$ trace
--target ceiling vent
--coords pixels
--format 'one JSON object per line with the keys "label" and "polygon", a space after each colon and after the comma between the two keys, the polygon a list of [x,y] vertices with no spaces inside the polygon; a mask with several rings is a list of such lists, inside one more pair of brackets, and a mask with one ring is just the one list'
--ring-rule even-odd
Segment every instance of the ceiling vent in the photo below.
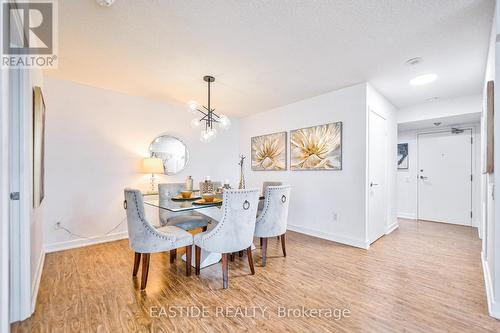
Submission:
{"label": "ceiling vent", "polygon": [[416,65],[422,62],[424,60],[420,57],[415,57],[410,59],[405,62],[406,65]]}
{"label": "ceiling vent", "polygon": [[96,1],[99,5],[103,7],[107,7],[111,6],[114,2],[116,0],[96,0]]}

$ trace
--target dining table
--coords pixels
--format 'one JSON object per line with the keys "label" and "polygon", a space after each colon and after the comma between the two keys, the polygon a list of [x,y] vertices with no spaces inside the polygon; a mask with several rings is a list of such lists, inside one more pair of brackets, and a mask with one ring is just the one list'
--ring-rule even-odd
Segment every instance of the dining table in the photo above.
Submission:
{"label": "dining table", "polygon": [[[199,204],[195,203],[195,200],[180,200],[176,197],[169,197],[157,194],[150,195],[144,195],[144,204],[156,208],[166,210],[172,213],[177,213],[196,212],[207,217],[210,221],[208,227],[209,232],[215,225],[221,221],[222,217],[221,202]],[[201,254],[200,267],[201,269],[217,263],[221,260],[223,254],[206,251],[202,249]],[[195,264],[195,251],[192,251],[192,259],[191,261],[193,268]],[[186,254],[183,254],[182,260],[186,261]],[[215,197],[222,198],[222,194],[219,194]],[[263,200],[264,196],[260,196],[258,200]],[[252,243],[252,251],[256,248]]]}

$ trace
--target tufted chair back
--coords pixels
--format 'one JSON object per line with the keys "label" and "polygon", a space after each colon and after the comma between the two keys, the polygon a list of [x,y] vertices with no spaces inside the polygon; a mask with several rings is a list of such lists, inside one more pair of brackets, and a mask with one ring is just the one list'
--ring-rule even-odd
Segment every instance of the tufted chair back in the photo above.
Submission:
{"label": "tufted chair back", "polygon": [[281,186],[268,186],[266,190],[263,210],[257,218],[255,230],[255,236],[264,238],[278,236],[283,234],[286,232],[291,189],[290,185],[283,185]]}
{"label": "tufted chair back", "polygon": [[[160,200],[165,200],[175,196],[185,189],[185,183],[162,183],[158,184],[158,188],[159,196]],[[159,209],[159,213],[160,223],[163,226],[167,224],[167,219],[173,216],[188,215],[192,212],[178,212],[174,214],[170,212],[165,209]]]}
{"label": "tufted chair back", "polygon": [[219,223],[210,231],[195,236],[195,245],[196,243],[196,238],[199,238],[199,246],[208,251],[222,253],[231,253],[246,249],[253,243],[253,235],[255,227],[257,208],[259,197],[259,190],[255,189],[231,190],[224,190],[223,194],[222,217]]}
{"label": "tufted chair back", "polygon": [[176,236],[158,231],[155,227],[148,222],[145,216],[144,206],[142,194],[139,190],[127,188],[124,191],[125,200],[124,205],[126,210],[128,229],[130,247],[137,253],[154,253],[169,250],[173,247],[176,240]]}
{"label": "tufted chair back", "polygon": [[[282,185],[282,182],[276,181],[267,181],[263,182],[262,192],[261,192],[264,196],[266,195],[266,191],[269,186],[278,186]],[[263,210],[264,206],[264,201],[259,201],[258,211],[260,212]]]}

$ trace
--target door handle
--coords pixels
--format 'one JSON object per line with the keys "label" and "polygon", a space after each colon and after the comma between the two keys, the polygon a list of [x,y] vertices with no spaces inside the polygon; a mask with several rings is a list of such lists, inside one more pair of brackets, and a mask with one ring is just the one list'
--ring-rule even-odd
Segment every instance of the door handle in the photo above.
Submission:
{"label": "door handle", "polygon": [[420,176],[420,179],[425,180],[429,178],[425,176]]}
{"label": "door handle", "polygon": [[380,185],[379,184],[371,182],[370,185],[370,187],[376,186]]}

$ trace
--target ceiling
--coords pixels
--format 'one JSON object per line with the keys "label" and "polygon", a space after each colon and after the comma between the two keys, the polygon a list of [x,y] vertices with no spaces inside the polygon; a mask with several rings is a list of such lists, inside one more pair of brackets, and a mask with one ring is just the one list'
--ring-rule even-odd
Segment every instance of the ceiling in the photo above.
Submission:
{"label": "ceiling", "polygon": [[[221,113],[239,117],[266,110],[368,80],[398,108],[418,104],[433,96],[447,98],[481,92],[494,4],[494,0],[389,0],[315,1],[293,0],[284,1],[192,0],[118,0],[110,7],[100,7],[95,0],[74,1],[59,1],[59,69],[46,71],[46,75],[135,95],[184,103],[190,100],[206,103],[206,84],[202,79],[203,75],[210,74],[216,77],[212,92],[212,104]],[[407,84],[413,76],[434,71],[440,78],[429,86],[413,87]],[[405,61],[414,57],[422,57],[424,61],[414,66],[404,65]]]}
{"label": "ceiling", "polygon": [[[402,123],[398,123],[398,132],[407,131],[429,129],[443,128],[447,128],[455,126],[460,126],[464,124],[479,124],[481,117],[481,112],[477,112],[475,113],[471,113],[453,116],[435,118],[409,122]],[[441,123],[437,126],[433,123]]]}

